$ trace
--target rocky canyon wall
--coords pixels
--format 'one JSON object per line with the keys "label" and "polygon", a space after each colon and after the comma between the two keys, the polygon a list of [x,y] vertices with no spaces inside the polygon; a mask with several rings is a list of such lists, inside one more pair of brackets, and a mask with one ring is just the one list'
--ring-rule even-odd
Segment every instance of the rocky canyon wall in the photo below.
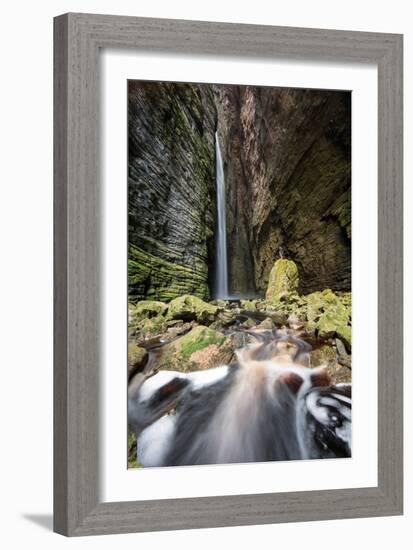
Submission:
{"label": "rocky canyon wall", "polygon": [[129,294],[132,299],[148,298],[166,301],[183,294],[192,294],[204,299],[210,298],[214,274],[216,214],[215,153],[214,132],[218,129],[226,182],[229,294],[244,296],[264,296],[273,262],[281,256],[294,260],[299,270],[300,292],[306,293],[321,289],[351,290],[351,160],[350,156],[351,110],[350,92],[221,85],[207,85],[129,81],[128,101]]}
{"label": "rocky canyon wall", "polygon": [[211,87],[187,84],[130,81],[128,93],[128,213],[129,259],[128,266],[129,294],[132,299],[152,298],[166,301],[182,294],[193,294],[205,299],[209,297],[211,271],[208,267],[213,263],[216,210],[215,187],[215,153],[214,136],[217,115],[214,98]]}
{"label": "rocky canyon wall", "polygon": [[266,288],[270,271],[275,259],[282,255],[295,261],[300,271],[301,292],[309,292],[327,287],[337,290],[350,290],[351,280],[351,164],[350,159],[351,111],[350,93],[280,88],[225,86],[214,86],[218,115],[218,126],[223,154],[227,188],[230,288],[232,293],[263,293]]}

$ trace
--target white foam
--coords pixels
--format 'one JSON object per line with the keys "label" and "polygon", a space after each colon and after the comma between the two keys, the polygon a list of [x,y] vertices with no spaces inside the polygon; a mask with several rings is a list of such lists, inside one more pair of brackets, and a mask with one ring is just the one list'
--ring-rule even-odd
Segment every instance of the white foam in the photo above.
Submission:
{"label": "white foam", "polygon": [[176,371],[168,371],[160,371],[156,374],[146,379],[143,383],[140,389],[139,396],[139,400],[143,402],[151,398],[155,392],[163,386],[167,384],[175,378],[185,378],[188,376],[183,373]]}
{"label": "white foam", "polygon": [[228,373],[229,367],[226,365],[206,370],[193,372],[188,374],[188,378],[190,379],[192,383],[191,388],[197,390],[201,388],[215,383],[225,377]]}
{"label": "white foam", "polygon": [[147,428],[139,435],[137,442],[137,461],[146,467],[155,467],[162,466],[164,461],[165,456],[170,447],[170,443],[174,433],[176,421],[176,414],[169,414],[162,417]]}

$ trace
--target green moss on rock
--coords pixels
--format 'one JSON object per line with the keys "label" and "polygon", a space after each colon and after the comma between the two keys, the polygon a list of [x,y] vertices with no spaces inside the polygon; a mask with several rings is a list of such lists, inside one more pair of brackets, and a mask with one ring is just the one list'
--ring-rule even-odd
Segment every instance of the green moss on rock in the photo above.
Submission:
{"label": "green moss on rock", "polygon": [[165,314],[168,308],[168,307],[165,303],[158,301],[154,301],[144,300],[137,303],[135,309],[135,313],[137,317],[144,318],[149,318]]}
{"label": "green moss on rock", "polygon": [[128,262],[128,284],[130,301],[152,299],[158,301],[167,302],[184,294],[191,294],[201,298],[209,298],[208,275],[207,265],[199,262],[190,267],[167,261],[130,244]]}
{"label": "green moss on rock", "polygon": [[198,325],[185,335],[170,343],[162,347],[158,360],[156,365],[158,369],[175,370],[186,372],[214,367],[229,362],[232,356],[233,351],[231,339],[226,337],[217,331],[205,326]]}
{"label": "green moss on rock", "polygon": [[240,302],[241,308],[245,310],[252,311],[256,310],[256,305],[257,305],[255,300],[241,300]]}
{"label": "green moss on rock", "polygon": [[169,304],[167,315],[167,319],[195,320],[201,323],[209,323],[213,322],[218,311],[218,307],[212,305],[195,296],[189,295],[185,295],[174,299]]}
{"label": "green moss on rock", "polygon": [[159,334],[164,332],[168,329],[165,318],[162,316],[158,316],[147,320],[144,320],[140,330],[141,334],[146,335],[150,335]]}
{"label": "green moss on rock", "polygon": [[350,326],[346,325],[341,325],[343,326],[338,327],[336,331],[336,334],[339,339],[344,343],[345,347],[348,352],[351,352],[352,340],[352,330]]}
{"label": "green moss on rock", "polygon": [[285,296],[297,291],[299,284],[298,270],[296,265],[293,261],[285,259],[278,259],[275,263],[270,273],[266,295],[266,300],[272,302],[276,302]]}
{"label": "green moss on rock", "polygon": [[216,344],[220,345],[224,342],[225,338],[223,335],[216,331],[204,326],[197,326],[190,331],[189,333],[182,337],[179,344],[182,357],[187,358],[191,356],[195,352],[199,351],[212,344]]}
{"label": "green moss on rock", "polygon": [[129,425],[128,427],[128,468],[142,468],[142,466],[137,460],[137,442],[136,437]]}

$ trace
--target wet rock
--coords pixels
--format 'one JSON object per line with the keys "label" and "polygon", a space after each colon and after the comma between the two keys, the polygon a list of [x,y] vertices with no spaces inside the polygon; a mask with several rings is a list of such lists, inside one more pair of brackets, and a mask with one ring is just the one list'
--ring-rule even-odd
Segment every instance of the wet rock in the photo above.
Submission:
{"label": "wet rock", "polygon": [[340,357],[333,346],[324,345],[310,353],[310,367],[312,368],[324,366],[332,384],[345,383],[351,383],[351,369],[347,366],[340,364]]}
{"label": "wet rock", "polygon": [[226,337],[221,333],[205,326],[199,325],[183,336],[167,344],[161,348],[156,364],[156,369],[178,370],[184,372],[188,372],[194,370],[204,369],[228,363],[231,359],[233,352],[233,344],[231,339]]}
{"label": "wet rock", "polygon": [[285,259],[278,259],[275,263],[270,273],[266,295],[266,300],[272,302],[278,301],[283,297],[297,291],[299,284],[298,270],[296,265],[293,261]]}
{"label": "wet rock", "polygon": [[257,328],[262,329],[269,330],[273,330],[275,327],[275,325],[272,319],[273,318],[268,317],[259,324]]}
{"label": "wet rock", "polygon": [[209,323],[213,322],[218,311],[218,308],[206,302],[195,296],[187,295],[183,295],[171,301],[168,307],[167,319],[181,319],[185,321],[190,321],[195,320],[201,323]]}
{"label": "wet rock", "polygon": [[337,336],[344,344],[348,352],[351,353],[352,331],[351,327],[347,325],[342,325],[337,328],[336,332]]}
{"label": "wet rock", "polygon": [[329,367],[330,368],[335,367],[337,362],[337,358],[335,349],[331,346],[327,345],[323,345],[310,353],[310,364],[311,368],[315,368],[321,366]]}
{"label": "wet rock", "polygon": [[338,357],[338,362],[343,365],[349,367],[347,368],[351,368],[351,355],[348,354],[345,346],[342,341],[338,338],[336,338],[336,346]]}
{"label": "wet rock", "polygon": [[327,372],[330,377],[331,384],[335,385],[336,384],[351,383],[352,380],[351,369],[345,366],[338,364],[327,368]]}
{"label": "wet rock", "polygon": [[284,326],[287,322],[287,315],[284,313],[280,311],[275,311],[273,312],[266,312],[275,325],[280,326]]}
{"label": "wet rock", "polygon": [[132,429],[128,425],[128,468],[137,468],[142,466],[137,462],[136,458],[137,446],[137,442],[135,434]]}
{"label": "wet rock", "polygon": [[241,331],[237,332],[236,332],[231,336],[233,344],[234,349],[239,349],[244,347],[254,341],[254,338],[250,335]]}
{"label": "wet rock", "polygon": [[286,321],[290,328],[294,330],[299,330],[304,328],[305,326],[305,322],[298,314],[294,313],[293,313],[288,316],[288,317],[287,321]]}
{"label": "wet rock", "polygon": [[128,344],[128,379],[137,372],[141,372],[144,368],[147,362],[148,358],[148,354],[147,350],[139,346],[135,343],[130,341]]}
{"label": "wet rock", "polygon": [[242,322],[240,326],[243,328],[248,329],[255,327],[257,323],[251,318],[247,318],[246,320]]}

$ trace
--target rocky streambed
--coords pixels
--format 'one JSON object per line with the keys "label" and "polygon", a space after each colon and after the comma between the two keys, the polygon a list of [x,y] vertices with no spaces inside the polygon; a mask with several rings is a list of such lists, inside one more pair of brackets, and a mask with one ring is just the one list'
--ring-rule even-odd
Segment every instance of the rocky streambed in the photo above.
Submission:
{"label": "rocky streambed", "polygon": [[[351,295],[347,292],[336,292],[326,289],[303,295],[298,294],[299,283],[297,266],[291,260],[279,259],[273,266],[265,298],[250,300],[243,299],[206,301],[191,295],[184,295],[167,302],[144,300],[129,303],[128,376],[130,383],[139,372],[148,376],[160,370],[171,370],[187,373],[209,369],[222,365],[237,365],[237,352],[263,339],[273,341],[273,356],[282,355],[287,360],[312,369],[323,365],[332,384],[351,383]],[[136,466],[136,439],[130,431],[128,444],[129,467]]]}

